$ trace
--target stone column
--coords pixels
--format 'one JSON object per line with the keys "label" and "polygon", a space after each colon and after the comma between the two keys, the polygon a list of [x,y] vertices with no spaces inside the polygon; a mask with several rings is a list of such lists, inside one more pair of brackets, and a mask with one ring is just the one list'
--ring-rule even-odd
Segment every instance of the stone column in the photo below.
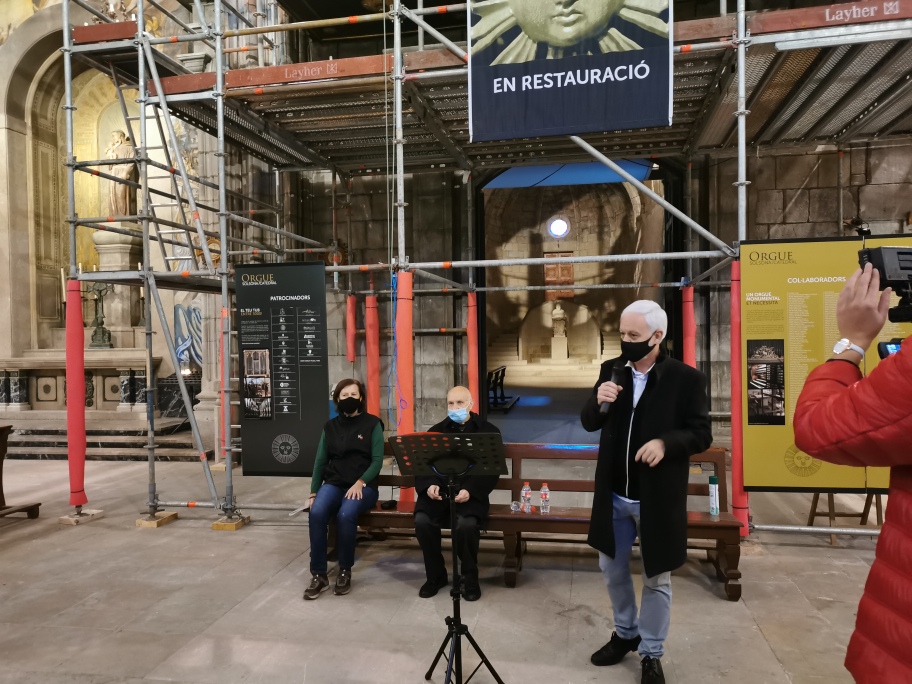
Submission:
{"label": "stone column", "polygon": [[31,410],[29,395],[29,379],[27,371],[9,371],[8,375],[9,379],[9,396],[7,410],[12,411],[26,411]]}
{"label": "stone column", "polygon": [[[139,310],[139,288],[130,286],[114,285],[111,291],[104,299],[105,326],[111,331],[114,346],[120,348],[134,348],[133,328],[134,322]],[[141,248],[141,237],[135,237],[101,231],[97,231],[93,237],[99,257],[100,271],[111,271],[135,270],[142,257]],[[116,224],[121,228],[130,228],[122,224]]]}
{"label": "stone column", "polygon": [[7,371],[0,371],[0,410],[6,409],[9,402],[9,377]]}
{"label": "stone column", "polygon": [[120,394],[120,401],[116,410],[119,412],[132,412],[135,399],[134,395],[132,371],[128,369],[118,369],[119,374]]}

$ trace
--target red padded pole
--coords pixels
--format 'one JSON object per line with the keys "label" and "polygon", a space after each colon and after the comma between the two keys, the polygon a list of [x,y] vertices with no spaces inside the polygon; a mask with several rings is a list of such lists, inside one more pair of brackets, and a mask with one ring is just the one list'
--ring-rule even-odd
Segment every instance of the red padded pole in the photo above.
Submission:
{"label": "red padded pole", "polygon": [[[414,415],[414,366],[413,343],[413,313],[412,272],[400,271],[397,275],[397,303],[395,327],[396,337],[396,351],[397,387],[393,394],[398,398],[397,416],[399,420],[396,434],[409,434],[415,432]],[[414,502],[414,488],[401,488],[400,493],[400,502]]]}
{"label": "red padded pole", "polygon": [[477,296],[474,291],[467,294],[467,319],[466,323],[467,337],[467,364],[468,386],[476,411],[479,404],[478,342]]}
{"label": "red padded pole", "polygon": [[346,305],[346,346],[347,362],[354,363],[356,359],[356,309],[357,303],[355,295],[348,295]]}
{"label": "red padded pole", "polygon": [[731,405],[732,417],[731,421],[732,445],[732,514],[742,522],[741,536],[745,537],[749,535],[749,497],[744,488],[743,449],[742,382],[741,292],[740,261],[732,261],[731,274],[731,298],[730,302],[731,340]]}
{"label": "red padded pole", "polygon": [[682,288],[683,355],[683,362],[696,369],[696,326],[694,304],[694,289],[692,285]]}
{"label": "red padded pole", "polygon": [[365,300],[366,357],[367,377],[367,412],[373,415],[380,416],[380,350],[379,319],[377,300],[376,295],[368,295]]}
{"label": "red padded pole", "polygon": [[84,506],[88,501],[84,488],[85,481],[86,435],[85,394],[86,390],[85,375],[85,337],[82,314],[82,302],[80,281],[70,279],[67,283],[66,335],[67,427],[68,459],[70,486],[70,506]]}

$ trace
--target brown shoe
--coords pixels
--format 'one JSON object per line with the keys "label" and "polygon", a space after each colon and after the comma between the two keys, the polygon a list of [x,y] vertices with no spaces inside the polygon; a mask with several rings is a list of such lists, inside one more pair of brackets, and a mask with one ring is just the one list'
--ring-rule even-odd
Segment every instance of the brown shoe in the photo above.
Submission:
{"label": "brown shoe", "polygon": [[351,590],[351,569],[344,569],[340,570],[334,588],[334,595],[347,595]]}
{"label": "brown shoe", "polygon": [[311,583],[305,591],[303,597],[306,600],[314,600],[319,598],[320,594],[329,588],[329,582],[326,574],[315,575],[312,576]]}

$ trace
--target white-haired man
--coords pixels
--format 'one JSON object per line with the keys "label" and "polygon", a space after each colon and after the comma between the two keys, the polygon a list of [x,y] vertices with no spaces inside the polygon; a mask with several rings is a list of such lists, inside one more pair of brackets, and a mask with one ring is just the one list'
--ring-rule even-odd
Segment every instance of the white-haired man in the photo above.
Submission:
{"label": "white-haired man", "polygon": [[[626,307],[620,319],[622,357],[603,362],[598,380],[580,415],[586,431],[601,431],[592,514],[588,543],[599,551],[600,563],[612,604],[615,629],[609,642],[592,654],[591,662],[599,666],[616,664],[628,653],[637,650],[642,657],[642,684],[665,684],[660,658],[670,622],[671,592],[670,573],[685,562],[687,535],[687,492],[690,455],[704,451],[712,444],[705,375],[665,355],[661,345],[667,330],[667,315],[657,303],[641,299]],[[631,547],[639,535],[643,565],[643,593],[639,613],[629,564]]]}

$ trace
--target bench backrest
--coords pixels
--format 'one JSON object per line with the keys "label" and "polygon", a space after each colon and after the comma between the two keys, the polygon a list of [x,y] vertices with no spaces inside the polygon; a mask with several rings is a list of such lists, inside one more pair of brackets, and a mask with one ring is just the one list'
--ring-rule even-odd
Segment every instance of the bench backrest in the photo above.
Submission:
{"label": "bench backrest", "polygon": [[488,372],[487,377],[488,390],[490,399],[494,404],[502,400],[504,396],[504,383],[506,370],[506,366],[500,366]]}
{"label": "bench backrest", "polygon": [[[529,478],[523,476],[523,462],[539,460],[556,461],[596,461],[598,456],[598,445],[563,445],[520,443],[506,443],[505,448],[506,457],[511,467],[511,475],[501,477],[495,489],[510,491],[513,501],[519,500],[523,483],[528,481],[533,492],[537,492],[545,481],[549,488],[553,492],[594,493],[594,481],[590,479]],[[691,456],[690,461],[692,465],[711,465],[711,474],[717,476],[719,481],[719,506],[721,512],[728,512],[728,498],[725,461],[726,449],[717,447],[712,447],[705,452]],[[380,475],[378,481],[381,486],[394,486],[409,487],[414,486],[414,478],[400,475]],[[702,482],[689,482],[687,493],[691,496],[709,496],[709,484]],[[385,452],[389,455],[393,455],[387,442]]]}

